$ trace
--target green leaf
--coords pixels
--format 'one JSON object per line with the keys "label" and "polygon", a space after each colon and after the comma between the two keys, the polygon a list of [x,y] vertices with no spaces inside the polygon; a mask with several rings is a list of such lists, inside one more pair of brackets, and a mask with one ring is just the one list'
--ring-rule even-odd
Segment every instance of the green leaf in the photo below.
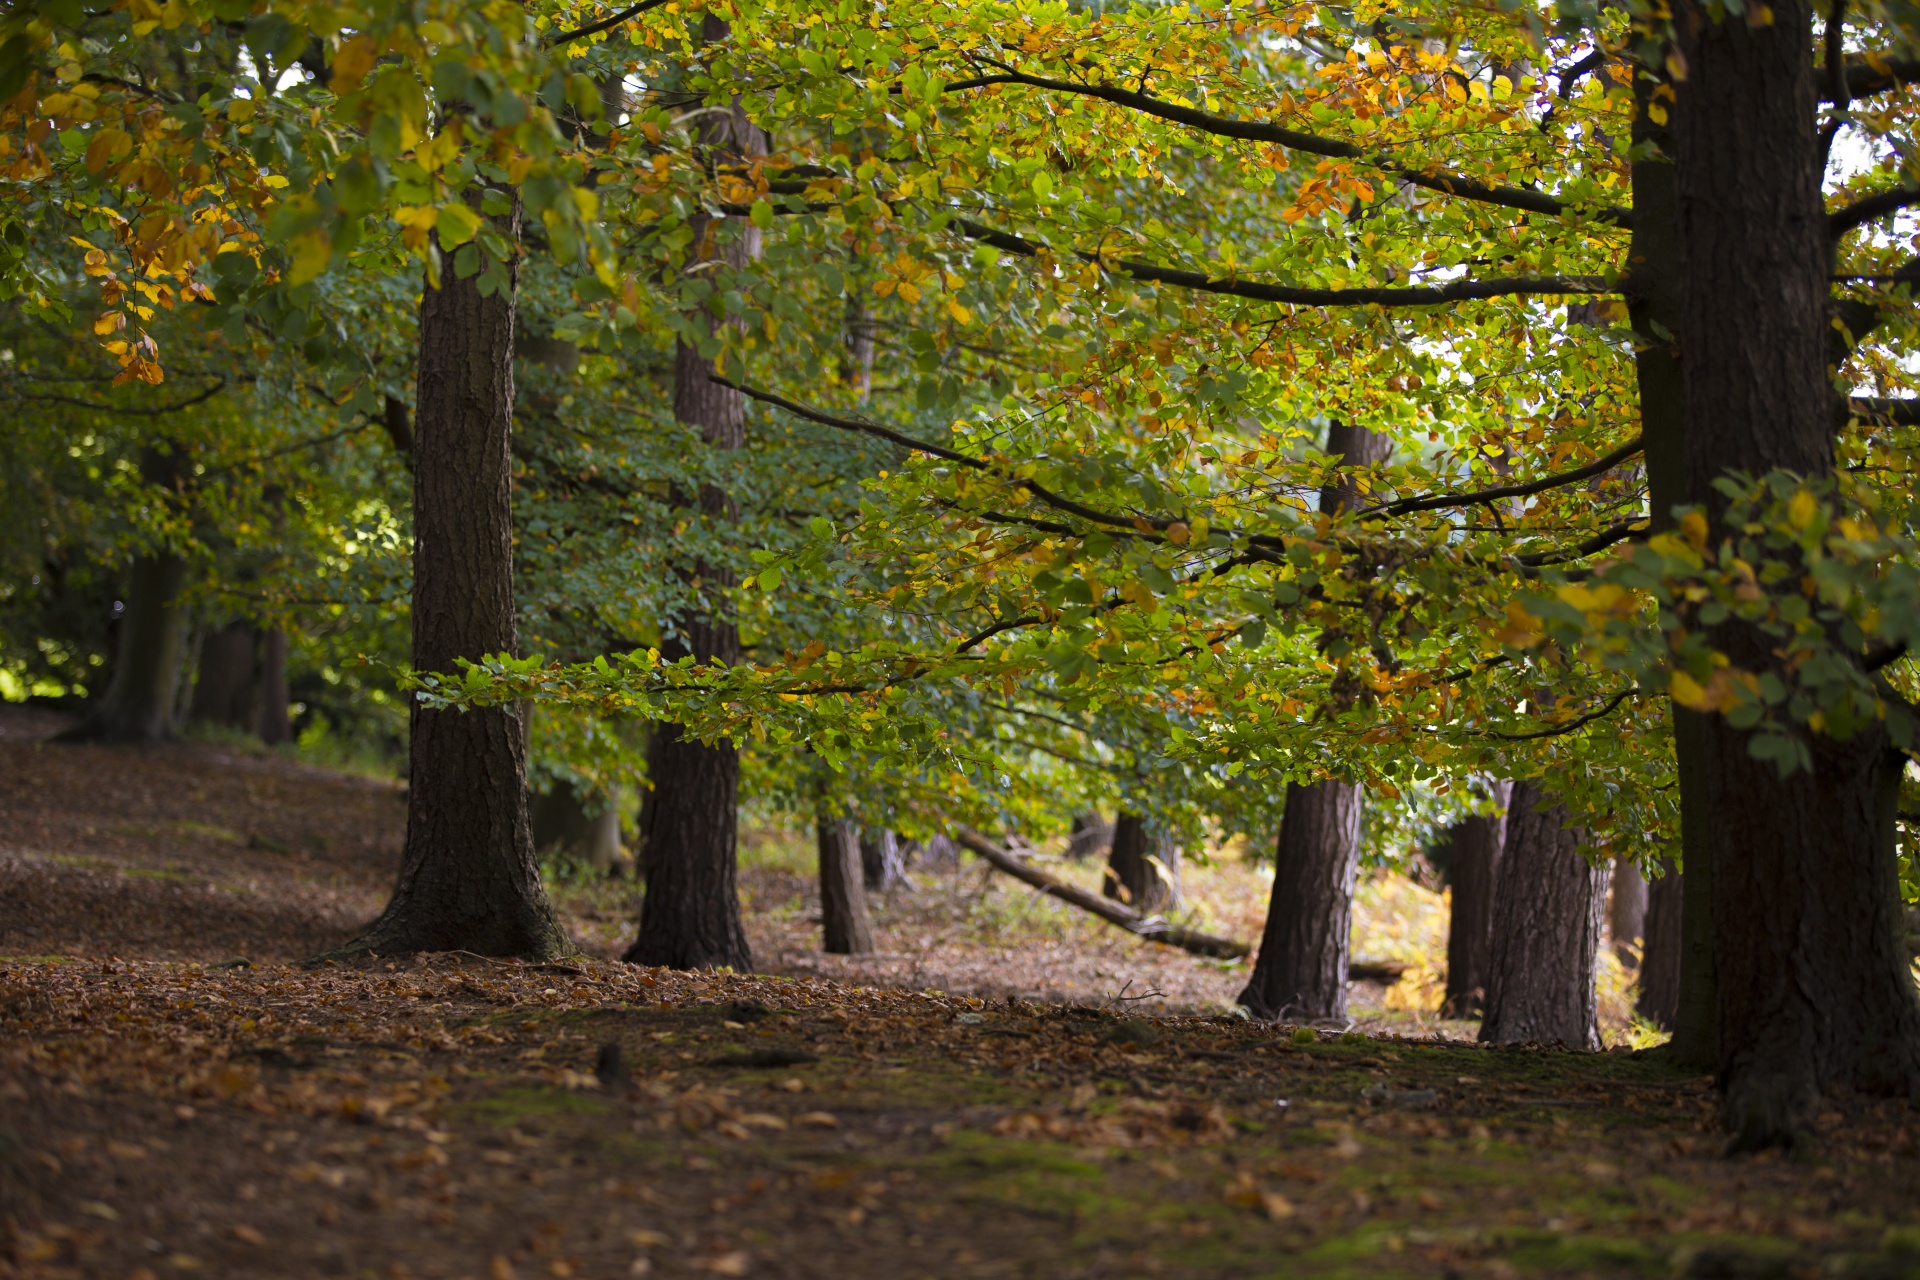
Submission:
{"label": "green leaf", "polygon": [[474,237],[481,223],[480,216],[464,204],[450,204],[440,208],[435,230],[441,244],[448,247],[464,245]]}

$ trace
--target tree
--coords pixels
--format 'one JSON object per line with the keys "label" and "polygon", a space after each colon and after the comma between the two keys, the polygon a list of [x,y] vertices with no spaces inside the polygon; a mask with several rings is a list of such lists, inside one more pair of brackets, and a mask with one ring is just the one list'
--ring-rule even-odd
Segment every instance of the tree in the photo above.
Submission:
{"label": "tree", "polygon": [[[454,270],[424,289],[420,303],[417,406],[414,438],[413,667],[421,673],[452,673],[457,660],[517,652],[517,617],[514,603],[511,502],[515,277],[509,269],[504,283]],[[515,707],[444,709],[417,704],[412,710],[406,846],[394,893],[384,911],[348,949],[381,953],[463,950],[485,955],[549,957],[569,946],[539,879],[528,810],[524,730]],[[516,204],[501,230],[512,239],[519,233]]]}
{"label": "tree", "polygon": [[[1662,859],[1660,873],[1649,885],[1643,953],[1639,973],[1635,1011],[1659,1028],[1674,1030],[1680,1002],[1683,935],[1682,926],[1685,878],[1671,859]],[[1710,944],[1710,935],[1700,940]]]}
{"label": "tree", "polygon": [[1611,878],[1611,892],[1608,905],[1608,925],[1615,953],[1622,964],[1636,968],[1640,965],[1644,949],[1646,918],[1648,910],[1649,887],[1646,878],[1632,860],[1624,856],[1615,857]]}
{"label": "tree", "polygon": [[1579,851],[1585,833],[1567,826],[1571,815],[1535,780],[1513,783],[1494,898],[1491,948],[1480,1040],[1490,1043],[1555,1043],[1578,1049],[1600,1048],[1594,971],[1606,903],[1608,864],[1592,862]]}
{"label": "tree", "polygon": [[872,923],[867,904],[857,825],[849,818],[821,815],[816,822],[816,830],[823,929],[823,949],[830,954],[862,955],[876,950]]}
{"label": "tree", "polygon": [[891,829],[866,827],[861,830],[859,839],[864,885],[868,892],[886,892],[906,882],[906,856],[899,835]]}
{"label": "tree", "polygon": [[1447,982],[1444,1013],[1457,1018],[1480,1016],[1484,1011],[1491,961],[1495,890],[1498,883],[1512,784],[1498,781],[1491,786],[1492,814],[1468,816],[1453,826],[1449,834],[1450,852],[1451,913],[1447,948]]}
{"label": "tree", "polygon": [[[644,868],[646,883],[637,939],[625,955],[630,962],[684,968],[752,969],[751,953],[740,922],[736,883],[736,812],[739,770],[738,747],[729,740],[703,742],[670,723],[655,733],[650,749]],[[738,391],[713,379],[719,297],[710,293],[696,323],[704,329],[697,342],[677,341],[674,371],[674,413],[679,420],[698,430],[702,445],[722,456],[744,447],[744,399]],[[737,583],[728,567],[702,563],[683,570],[697,582],[705,601],[704,612],[680,620],[678,635],[662,647],[666,656],[691,658],[696,664],[726,667],[740,661],[737,625],[726,615],[725,592]],[[765,139],[737,102],[712,105],[696,132],[713,165],[738,165],[765,153]],[[720,246],[727,224],[703,215],[690,221],[695,255],[741,268],[759,256],[760,231],[749,222]],[[724,490],[711,483],[702,485],[696,501],[704,519],[729,521],[734,505]],[[703,40],[712,45],[727,39],[727,25],[709,12],[703,20]]]}
{"label": "tree", "polygon": [[1178,906],[1179,897],[1178,872],[1178,849],[1164,832],[1137,813],[1121,811],[1114,825],[1102,890],[1104,895],[1122,900],[1142,915],[1168,912]]}

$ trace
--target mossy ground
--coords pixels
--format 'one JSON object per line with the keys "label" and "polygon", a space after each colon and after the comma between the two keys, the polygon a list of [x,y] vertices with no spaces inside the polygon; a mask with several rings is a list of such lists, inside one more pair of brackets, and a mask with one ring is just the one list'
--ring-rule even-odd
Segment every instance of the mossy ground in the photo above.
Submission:
{"label": "mossy ground", "polygon": [[1920,1169],[1905,1108],[1834,1109],[1796,1155],[1722,1159],[1709,1082],[1671,1071],[1655,1053],[1582,1054],[1304,1033],[1228,1019],[1123,1017],[1088,1009],[849,988],[812,980],[664,973],[593,961],[536,967],[441,955],[412,964],[215,970],[179,964],[0,963],[0,1203],[7,1205],[0,1275],[672,1276],[912,1277],[1778,1275],[1920,1276]]}

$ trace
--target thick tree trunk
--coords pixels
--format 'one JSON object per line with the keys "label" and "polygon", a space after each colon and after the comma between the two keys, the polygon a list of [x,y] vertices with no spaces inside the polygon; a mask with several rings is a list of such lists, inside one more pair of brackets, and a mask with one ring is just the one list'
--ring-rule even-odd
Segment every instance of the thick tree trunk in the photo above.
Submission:
{"label": "thick tree trunk", "polygon": [[1631,967],[1638,967],[1642,960],[1649,890],[1646,878],[1631,860],[1623,856],[1616,858],[1612,873],[1608,915],[1608,924],[1614,952],[1622,964]]}
{"label": "thick tree trunk", "polygon": [[[1900,933],[1893,818],[1902,763],[1878,725],[1844,742],[1809,734],[1810,765],[1785,778],[1748,752],[1752,736],[1715,715],[1703,721],[1715,971],[1727,978],[1718,991],[1719,1065],[1728,1122],[1741,1149],[1794,1141],[1828,1093],[1920,1094],[1920,1010]],[[1817,480],[1833,472],[1831,389],[1827,364],[1830,251],[1822,193],[1809,8],[1793,0],[1773,5],[1768,25],[1717,18],[1696,0],[1685,0],[1674,14],[1688,68],[1676,111],[1686,376],[1688,498],[1705,505],[1714,542],[1729,534],[1722,522],[1727,499],[1712,486],[1730,471],[1761,475],[1779,467]],[[1708,631],[1714,647],[1747,672],[1778,670],[1772,639],[1736,619]]]}
{"label": "thick tree trunk", "polygon": [[287,668],[289,646],[287,634],[278,628],[269,628],[261,633],[257,677],[257,717],[254,724],[255,731],[264,743],[271,746],[291,741],[292,737],[289,713],[289,694]]}
{"label": "thick tree trunk", "polygon": [[246,622],[233,621],[206,635],[202,641],[190,713],[193,721],[251,731],[255,725],[256,631]]}
{"label": "thick tree trunk", "polygon": [[[1674,139],[1669,124],[1656,119],[1654,93],[1666,77],[1664,67],[1655,65],[1636,72],[1633,179],[1634,223],[1630,248],[1629,310],[1636,335],[1636,375],[1652,525],[1656,530],[1674,527],[1674,508],[1688,501],[1685,394],[1680,357],[1683,276]],[[1672,922],[1680,938],[1674,954],[1674,1002],[1662,1024],[1674,1030],[1666,1052],[1676,1063],[1704,1070],[1717,1063],[1717,1002],[1711,938],[1711,869],[1707,866],[1705,746],[1700,715],[1670,703],[1680,808],[1683,863],[1691,873],[1686,918]]]}
{"label": "thick tree trunk", "polygon": [[1277,848],[1274,888],[1254,972],[1237,1000],[1257,1018],[1302,1021],[1346,1018],[1351,903],[1360,850],[1363,789],[1345,782],[1329,781],[1307,786],[1289,784]]}
{"label": "thick tree trunk", "polygon": [[863,955],[875,951],[873,927],[866,897],[858,828],[851,819],[820,817],[816,823],[824,949],[828,954]]}
{"label": "thick tree trunk", "polygon": [[1662,859],[1662,874],[1649,883],[1642,964],[1639,973],[1636,1012],[1658,1027],[1672,1031],[1680,1003],[1682,960],[1682,926],[1686,880],[1671,859]]}
{"label": "thick tree trunk", "polygon": [[1599,1049],[1595,971],[1609,875],[1608,864],[1593,865],[1577,851],[1582,834],[1565,826],[1569,814],[1534,781],[1525,779],[1513,785],[1495,897],[1485,1014],[1479,1038],[1484,1042],[1559,1044],[1578,1049]]}
{"label": "thick tree trunk", "polygon": [[1477,1017],[1483,1012],[1490,967],[1494,894],[1503,850],[1511,783],[1493,783],[1494,799],[1499,811],[1489,816],[1470,816],[1452,829],[1451,908],[1447,963],[1448,973],[1444,1013],[1451,1018]]}
{"label": "thick tree trunk", "polygon": [[1122,812],[1114,824],[1102,894],[1122,901],[1144,916],[1175,910],[1179,904],[1178,848],[1139,815]]}
{"label": "thick tree trunk", "polygon": [[[638,936],[626,959],[677,968],[753,968],[740,918],[736,866],[738,752],[732,743],[702,744],[673,726],[664,726],[652,743],[645,860],[646,882]],[[683,341],[676,341],[673,412],[679,421],[698,428],[705,447],[720,453],[734,452],[744,446],[744,396],[711,380],[713,363]],[[740,659],[739,637],[733,620],[725,616],[723,594],[737,584],[731,568],[700,562],[682,571],[705,599],[661,648],[669,659],[691,654],[702,665],[732,665]],[[720,160],[765,155],[765,139],[737,104],[730,111],[709,110],[698,130],[701,146]],[[719,253],[728,266],[740,268],[759,257],[760,232],[744,219],[730,219],[718,227],[707,214],[694,214],[689,223],[695,256],[713,256],[716,236],[731,236]],[[704,484],[696,502],[707,521],[731,521],[736,507],[729,496],[716,486]],[[709,12],[703,20],[703,39],[711,43],[728,37],[727,24]],[[696,317],[711,333],[718,322],[710,308]],[[689,494],[675,493],[678,502],[690,504]]]}
{"label": "thick tree trunk", "polygon": [[905,881],[905,850],[895,832],[885,829],[866,829],[861,832],[859,841],[864,884],[868,892],[887,892]]}
{"label": "thick tree trunk", "polygon": [[[513,287],[482,297],[475,278],[457,279],[449,260],[439,287],[422,291],[414,464],[413,665],[420,672],[453,672],[456,659],[517,650],[512,564],[510,433],[514,403],[512,362],[515,303]],[[384,953],[463,950],[485,955],[543,957],[561,954],[569,945],[538,877],[528,816],[524,736],[514,707],[435,711],[416,704],[412,709],[406,849],[396,888],[386,910],[349,949]],[[517,209],[505,231],[517,240]]]}

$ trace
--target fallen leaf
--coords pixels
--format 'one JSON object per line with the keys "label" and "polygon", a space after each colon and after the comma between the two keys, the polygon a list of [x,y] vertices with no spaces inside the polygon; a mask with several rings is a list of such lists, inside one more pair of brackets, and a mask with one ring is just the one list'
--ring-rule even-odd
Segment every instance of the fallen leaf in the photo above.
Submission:
{"label": "fallen leaf", "polygon": [[839,1128],[839,1122],[835,1116],[825,1111],[811,1111],[803,1114],[795,1118],[794,1124],[803,1127]]}
{"label": "fallen leaf", "polygon": [[262,1245],[266,1242],[264,1235],[254,1227],[243,1224],[237,1224],[230,1228],[230,1234],[236,1239],[252,1245]]}

